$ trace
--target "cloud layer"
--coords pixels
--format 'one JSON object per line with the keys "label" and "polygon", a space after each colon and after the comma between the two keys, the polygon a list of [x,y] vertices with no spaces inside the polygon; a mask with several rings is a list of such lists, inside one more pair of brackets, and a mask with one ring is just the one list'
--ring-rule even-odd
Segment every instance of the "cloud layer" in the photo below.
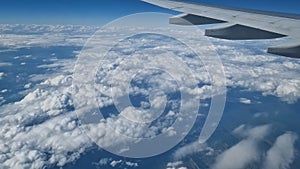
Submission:
{"label": "cloud layer", "polygon": [[[93,144],[92,140],[80,131],[79,124],[74,108],[72,93],[74,89],[72,85],[72,76],[75,59],[58,60],[54,65],[41,65],[41,67],[63,67],[61,72],[57,74],[46,74],[42,77],[32,76],[32,80],[37,79],[43,82],[27,87],[28,93],[23,99],[17,102],[0,106],[0,126],[0,168],[40,168],[53,165],[62,166],[75,160]],[[250,49],[241,52],[241,46],[246,45],[242,42],[231,43],[215,40],[216,46],[208,44],[199,45],[199,50],[208,51],[207,57],[209,62],[209,50],[216,48],[222,52],[220,56],[224,64],[226,73],[228,86],[235,87],[242,87],[254,91],[260,91],[267,95],[274,95],[292,104],[300,98],[300,80],[294,77],[299,77],[300,62],[293,60],[252,53]],[[101,108],[112,105],[113,101],[108,95],[112,75],[121,81],[134,66],[135,60],[122,68],[122,74],[118,74],[116,65],[121,64],[124,60],[118,58],[130,55],[137,49],[141,40],[144,44],[144,61],[152,60],[154,55],[158,58],[167,58],[171,55],[177,55],[187,66],[193,70],[196,81],[202,84],[197,88],[183,87],[182,92],[194,97],[201,99],[209,98],[219,92],[213,90],[210,83],[217,83],[217,81],[212,82],[201,61],[194,58],[192,52],[183,48],[178,48],[178,43],[170,42],[163,38],[152,36],[144,39],[140,37],[123,44],[111,52],[111,57],[107,60],[102,70],[97,74],[99,84],[89,86],[101,94],[98,98],[99,107]],[[16,50],[23,47],[62,45],[83,45],[86,40],[96,28],[71,26],[0,25],[2,32],[6,32],[0,41],[0,45],[7,48]],[[180,118],[176,112],[170,110],[164,120],[148,130],[143,127],[130,125],[123,119],[118,116],[109,118],[98,124],[93,124],[82,126],[90,129],[88,135],[93,136],[100,145],[108,147],[127,142],[114,133],[115,129],[130,136],[130,140],[137,141],[139,136],[150,137],[162,132],[167,133],[171,136],[176,134],[170,126],[175,118]],[[253,162],[259,161],[262,154],[258,147],[259,142],[265,138],[270,129],[269,125],[252,128],[242,126],[234,131],[244,139],[218,156],[213,168],[217,169],[228,168],[233,169],[242,168]],[[265,169],[274,168],[288,168],[295,157],[294,143],[297,139],[296,134],[286,133],[278,138],[272,147],[266,154],[264,165]],[[176,91],[176,86],[173,82],[167,74],[162,72],[158,78],[148,82],[170,93]],[[178,159],[190,154],[209,149],[197,143],[192,143],[175,151],[174,157]],[[143,112],[128,108],[120,113],[137,118],[133,120],[149,118]],[[79,112],[91,111],[86,100],[82,100],[81,105],[77,106]],[[130,90],[135,95],[141,94],[150,95],[149,91],[136,87]],[[156,61],[177,69],[179,75],[181,71],[176,64],[171,64],[165,59],[157,59]],[[157,97],[153,105],[159,109],[164,97]],[[107,41],[100,41],[101,45],[110,44],[109,37],[111,32],[107,32]],[[110,166],[116,166],[121,163],[115,160],[109,160]],[[82,95],[94,97],[94,93],[89,93],[82,89]],[[168,164],[168,168],[185,167],[180,165]],[[179,103],[173,100],[171,105],[176,109]],[[241,102],[247,104],[252,102],[242,97]],[[12,65],[8,63],[0,63],[0,67]],[[191,79],[184,79],[187,84],[192,84]],[[142,75],[136,77],[137,82],[144,77]],[[119,30],[112,36],[116,36],[123,31]],[[195,43],[199,43],[197,39],[189,39]],[[146,108],[150,103],[144,102],[143,104]],[[178,32],[182,36],[186,36],[186,33]],[[137,164],[128,162],[128,166]],[[109,70],[115,73],[109,75]],[[278,160],[274,164],[274,159]]]}

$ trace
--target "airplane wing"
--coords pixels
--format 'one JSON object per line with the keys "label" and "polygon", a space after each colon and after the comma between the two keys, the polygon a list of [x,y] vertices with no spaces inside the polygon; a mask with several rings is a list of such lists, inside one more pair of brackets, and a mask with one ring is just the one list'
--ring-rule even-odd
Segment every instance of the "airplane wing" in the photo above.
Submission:
{"label": "airplane wing", "polygon": [[267,51],[269,53],[295,58],[300,58],[300,15],[292,14],[279,13],[242,9],[222,7],[178,0],[142,0],[142,1],[175,11],[182,12],[182,14],[170,18],[170,24],[187,25],[198,25],[222,23],[220,27],[208,29],[205,30],[205,35],[211,37],[233,40],[271,39],[285,37],[290,37],[292,43],[288,44],[284,44],[276,47],[269,47]]}

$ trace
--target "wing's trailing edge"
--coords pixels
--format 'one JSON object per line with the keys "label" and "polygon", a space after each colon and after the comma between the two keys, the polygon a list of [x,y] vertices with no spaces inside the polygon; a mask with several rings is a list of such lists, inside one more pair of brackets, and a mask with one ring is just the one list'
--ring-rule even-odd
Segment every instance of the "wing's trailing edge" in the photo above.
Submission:
{"label": "wing's trailing edge", "polygon": [[271,39],[285,37],[285,35],[280,34],[259,29],[241,25],[235,24],[231,24],[233,25],[227,25],[224,27],[211,29],[207,29],[205,32],[205,35],[210,37],[221,38],[219,39],[238,40],[242,40],[261,39]]}
{"label": "wing's trailing edge", "polygon": [[224,25],[218,28],[213,28],[205,30],[205,35],[207,36],[224,39],[235,40],[271,39],[285,37],[290,37],[294,43],[294,45],[288,46],[284,45],[277,47],[270,47],[267,51],[268,53],[295,58],[300,58],[300,15],[259,11],[234,8],[229,8],[184,1],[180,0],[141,0],[145,2],[183,13],[169,19],[171,24],[186,25],[195,25],[214,24],[219,23]]}

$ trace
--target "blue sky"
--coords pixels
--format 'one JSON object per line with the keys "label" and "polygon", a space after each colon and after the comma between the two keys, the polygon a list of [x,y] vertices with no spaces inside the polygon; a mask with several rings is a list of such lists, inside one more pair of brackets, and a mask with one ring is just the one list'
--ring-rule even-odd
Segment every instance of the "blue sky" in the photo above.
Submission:
{"label": "blue sky", "polygon": [[[73,24],[94,25],[98,25],[100,26],[119,17],[139,12],[159,12],[176,13],[147,4],[138,0],[1,0],[0,11],[0,24],[3,23],[38,24]],[[263,10],[284,12],[293,13],[300,13],[300,0],[279,1],[267,0],[189,0],[193,1],[219,5]]]}

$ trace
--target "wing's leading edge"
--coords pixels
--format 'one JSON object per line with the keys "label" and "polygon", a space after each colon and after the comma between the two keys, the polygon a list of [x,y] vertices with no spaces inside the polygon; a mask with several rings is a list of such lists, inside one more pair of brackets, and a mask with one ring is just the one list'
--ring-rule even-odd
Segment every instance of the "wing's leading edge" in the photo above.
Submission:
{"label": "wing's leading edge", "polygon": [[242,9],[221,7],[179,0],[141,0],[161,7],[181,12],[182,14],[170,18],[170,24],[187,25],[202,25],[207,24],[224,23],[222,27],[207,29],[204,34],[207,36],[224,39],[235,40],[269,39],[285,37],[290,37],[294,44],[288,46],[284,45],[276,47],[271,47],[266,51],[269,53],[295,58],[300,58],[300,15],[289,14],[259,11]]}

